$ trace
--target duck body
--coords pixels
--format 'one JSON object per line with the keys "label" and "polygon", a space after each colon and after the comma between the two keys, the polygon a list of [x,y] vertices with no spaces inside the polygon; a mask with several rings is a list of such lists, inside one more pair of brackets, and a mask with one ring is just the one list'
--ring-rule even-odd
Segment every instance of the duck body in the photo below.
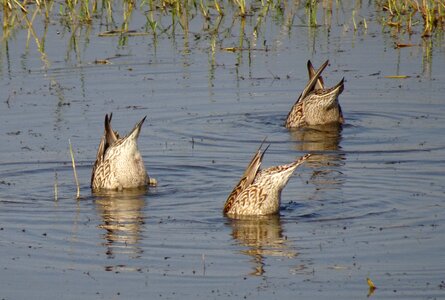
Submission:
{"label": "duck body", "polygon": [[105,132],[101,139],[93,168],[91,179],[91,186],[93,190],[107,189],[110,190],[118,190],[142,187],[146,187],[153,182],[148,175],[144,165],[142,157],[138,148],[137,141],[142,125],[145,121],[145,117],[139,122],[127,136],[121,138],[118,133],[112,130],[111,123],[112,114],[105,116]]}
{"label": "duck body", "polygon": [[260,170],[260,166],[266,149],[262,152],[260,147],[255,154],[245,171],[241,179],[229,196],[224,206],[223,212],[230,217],[254,215],[268,215],[278,213],[281,200],[281,191],[286,185],[290,177],[294,172],[296,168],[309,158],[310,154],[304,156],[291,163]]}
{"label": "duck body", "polygon": [[344,78],[338,84],[331,88],[326,88],[321,73],[328,64],[327,60],[316,72],[309,59],[307,66],[308,67],[309,81],[301,94],[291,109],[286,119],[285,124],[285,128],[299,128],[308,126],[323,125],[332,123],[343,124],[344,120],[342,110],[338,100],[339,95],[344,91]]}

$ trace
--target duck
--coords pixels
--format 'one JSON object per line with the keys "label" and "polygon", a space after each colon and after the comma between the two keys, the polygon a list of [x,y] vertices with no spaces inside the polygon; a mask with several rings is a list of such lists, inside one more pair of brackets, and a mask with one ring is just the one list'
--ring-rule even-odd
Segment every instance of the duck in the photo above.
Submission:
{"label": "duck", "polygon": [[330,60],[326,60],[316,72],[310,60],[308,60],[307,65],[309,80],[305,88],[291,109],[287,116],[285,123],[285,127],[289,129],[294,128],[310,127],[311,126],[331,124],[344,124],[344,119],[341,107],[338,98],[344,89],[344,78],[342,78],[340,82],[331,88],[326,88],[321,74],[328,64]]}
{"label": "duck", "polygon": [[281,197],[281,192],[296,169],[312,155],[307,154],[288,164],[270,167],[263,170],[260,169],[264,155],[269,147],[269,145],[262,151],[263,142],[251,160],[241,178],[228,197],[223,208],[223,213],[228,216],[234,218],[244,216],[262,216],[275,214],[279,212]]}
{"label": "duck", "polygon": [[91,178],[91,187],[93,191],[102,190],[116,190],[120,191],[124,189],[138,188],[158,185],[156,179],[148,176],[137,142],[142,126],[146,118],[146,116],[134,126],[134,127],[125,137],[120,137],[117,131],[114,131],[111,126],[112,112],[109,117],[106,113],[104,124],[105,129],[98,148],[95,162],[93,166]]}

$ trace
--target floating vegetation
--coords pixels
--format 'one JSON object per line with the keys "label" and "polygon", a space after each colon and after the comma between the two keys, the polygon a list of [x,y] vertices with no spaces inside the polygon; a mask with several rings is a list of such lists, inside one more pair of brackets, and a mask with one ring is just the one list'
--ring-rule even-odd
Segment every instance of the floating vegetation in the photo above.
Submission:
{"label": "floating vegetation", "polygon": [[365,279],[367,280],[368,287],[369,287],[367,296],[368,298],[373,295],[373,294],[377,288],[373,281],[369,278]]}
{"label": "floating vegetation", "polygon": [[405,32],[412,35],[414,32],[414,27],[423,24],[422,37],[430,37],[435,30],[443,30],[445,25],[445,0],[378,0],[376,3],[386,14],[382,21],[383,25],[394,28],[398,32]]}
{"label": "floating vegetation", "polygon": [[406,79],[411,77],[407,75],[387,75],[389,76],[384,76],[384,78],[393,79]]}

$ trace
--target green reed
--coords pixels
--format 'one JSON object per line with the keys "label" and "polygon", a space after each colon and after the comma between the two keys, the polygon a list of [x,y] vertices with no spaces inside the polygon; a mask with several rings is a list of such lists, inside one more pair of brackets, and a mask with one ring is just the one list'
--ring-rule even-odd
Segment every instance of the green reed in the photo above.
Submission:
{"label": "green reed", "polygon": [[[268,17],[273,17],[275,22],[282,24],[290,31],[296,18],[300,18],[309,28],[315,28],[321,26],[331,27],[333,11],[342,7],[342,0],[138,0],[121,0],[117,1],[105,0],[63,0],[59,3],[52,0],[0,0],[2,4],[3,38],[7,38],[11,28],[28,28],[31,37],[38,41],[33,32],[33,25],[36,20],[43,20],[46,25],[57,21],[66,26],[68,31],[72,33],[74,38],[82,28],[87,28],[94,24],[100,23],[105,30],[100,36],[119,36],[119,45],[125,45],[129,35],[152,34],[154,38],[162,34],[173,36],[180,32],[187,34],[191,23],[196,24],[202,23],[202,31],[198,34],[213,35],[215,31],[220,33],[227,29],[226,25],[242,24],[246,19],[249,29],[254,29],[246,34],[256,38],[261,31]],[[411,34],[423,24],[422,35],[426,37],[431,35],[436,29],[443,29],[445,21],[445,0],[375,0],[377,10],[383,12],[382,25],[394,28],[394,32],[407,32]],[[356,0],[347,25],[356,31],[360,28],[368,29],[366,19],[360,16],[361,0]],[[137,32],[131,28],[133,16],[136,12],[145,16],[145,26]],[[299,15],[300,11],[304,12],[304,16]]]}
{"label": "green reed", "polygon": [[307,0],[306,3],[306,13],[308,20],[308,25],[312,27],[318,26],[317,25],[317,17],[318,5],[318,1],[316,0]]}
{"label": "green reed", "polygon": [[[159,30],[159,22],[154,16],[160,17],[169,16],[171,20],[170,26],[180,25],[183,30],[187,30],[189,21],[196,17],[202,18],[205,22],[214,21],[228,12],[238,17],[242,18],[255,15],[252,6],[268,7],[271,1],[265,0],[261,1],[255,0],[251,1],[247,0],[143,0],[138,2],[135,0],[123,0],[119,1],[101,0],[65,0],[61,2],[56,2],[53,0],[35,0],[35,3],[28,0],[2,0],[3,28],[10,28],[23,23],[22,17],[27,14],[33,11],[37,11],[43,15],[47,21],[54,21],[58,18],[65,24],[78,25],[82,26],[90,24],[95,20],[105,16],[106,26],[112,25],[115,18],[116,11],[122,11],[123,23],[129,25],[128,20],[137,8],[147,15],[150,30]],[[58,6],[58,11],[53,10],[54,6]],[[283,0],[277,0],[277,2],[283,2]]]}
{"label": "green reed", "polygon": [[430,37],[435,30],[443,30],[445,25],[445,0],[378,0],[377,4],[386,14],[383,20],[383,24],[394,28],[399,32],[404,31],[410,34],[414,34],[414,27],[420,24],[423,24],[422,37]]}

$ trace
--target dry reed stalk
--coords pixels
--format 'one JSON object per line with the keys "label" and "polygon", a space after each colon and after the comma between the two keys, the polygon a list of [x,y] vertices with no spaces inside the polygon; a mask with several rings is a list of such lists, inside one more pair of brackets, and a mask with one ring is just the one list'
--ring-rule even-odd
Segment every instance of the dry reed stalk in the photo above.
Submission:
{"label": "dry reed stalk", "polygon": [[72,145],[70,139],[69,140],[69,147],[71,156],[72,164],[74,175],[75,180],[77,189],[76,199],[80,199],[80,188],[77,174],[76,167]]}
{"label": "dry reed stalk", "polygon": [[55,175],[54,190],[54,194],[55,202],[59,201],[58,200],[58,180],[57,173],[55,170]]}

